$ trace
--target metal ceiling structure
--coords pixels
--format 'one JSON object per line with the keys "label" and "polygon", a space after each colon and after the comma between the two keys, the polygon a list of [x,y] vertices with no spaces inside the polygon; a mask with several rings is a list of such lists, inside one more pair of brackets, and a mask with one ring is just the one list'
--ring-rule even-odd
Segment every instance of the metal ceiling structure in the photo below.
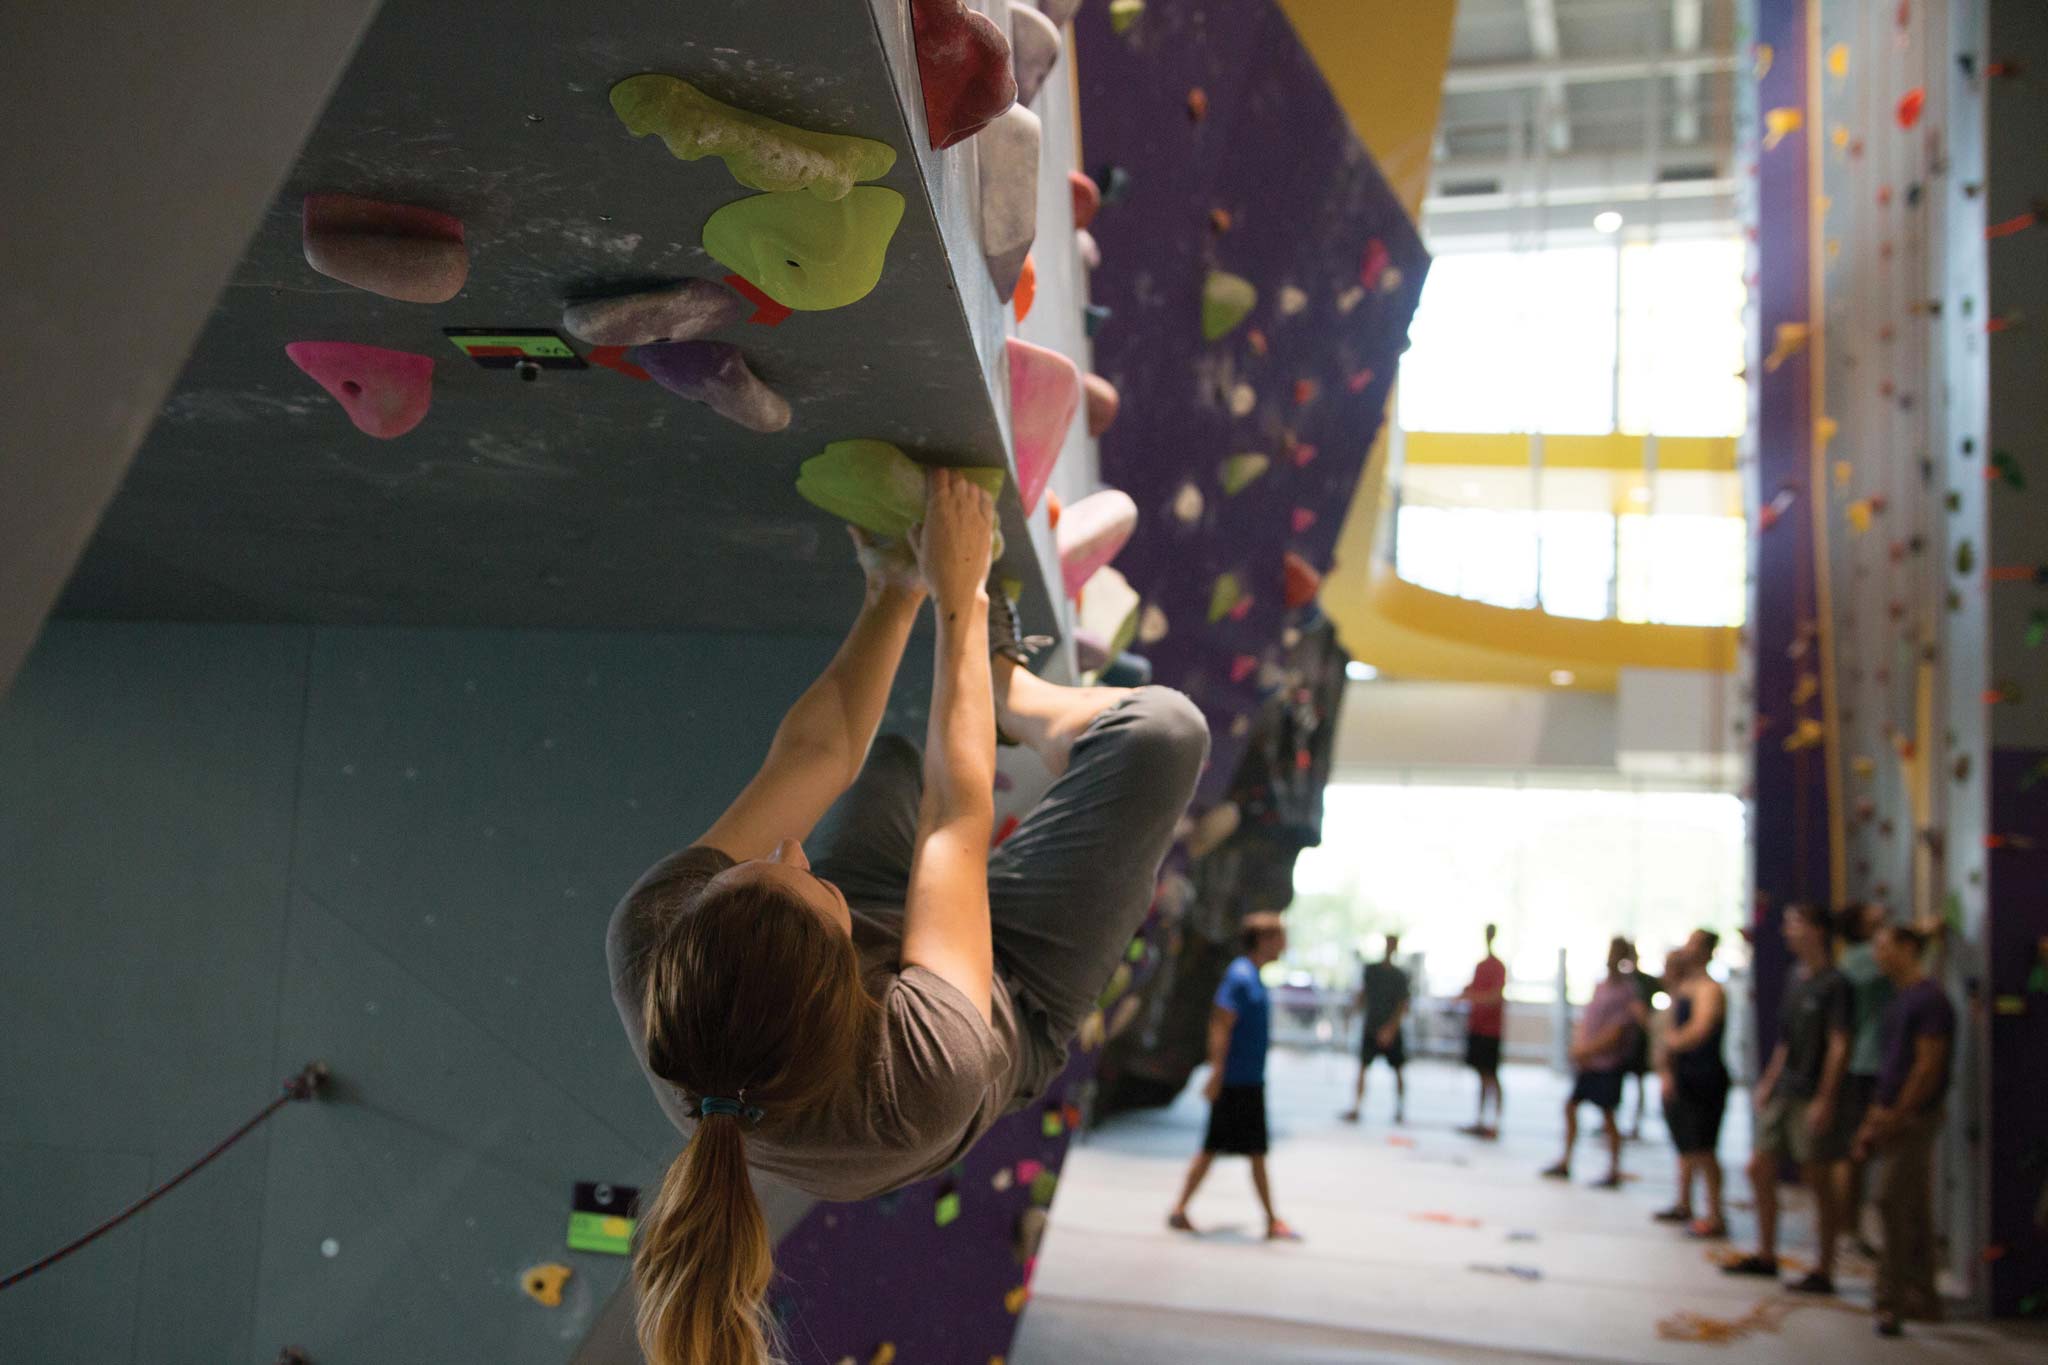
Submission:
{"label": "metal ceiling structure", "polygon": [[1735,219],[1734,96],[1737,15],[1734,0],[1461,0],[1424,222],[1432,239],[1545,235],[1586,230],[1595,211],[1618,209],[1630,220],[1672,227],[1725,225]]}

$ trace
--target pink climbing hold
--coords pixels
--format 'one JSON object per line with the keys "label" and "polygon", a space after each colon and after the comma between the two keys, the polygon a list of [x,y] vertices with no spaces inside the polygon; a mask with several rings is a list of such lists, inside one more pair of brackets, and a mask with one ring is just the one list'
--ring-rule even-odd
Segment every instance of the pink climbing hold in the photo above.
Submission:
{"label": "pink climbing hold", "polygon": [[1115,422],[1120,409],[1120,394],[1112,383],[1099,375],[1091,373],[1083,376],[1086,402],[1086,422],[1090,437],[1099,437]]}
{"label": "pink climbing hold", "polygon": [[1258,669],[1259,660],[1253,655],[1238,655],[1233,659],[1230,670],[1230,678],[1233,683],[1242,683]]}
{"label": "pink climbing hold", "polygon": [[1013,337],[1005,340],[1009,359],[1010,405],[1019,494],[1026,516],[1035,510],[1062,449],[1080,399],[1081,379],[1075,364],[1062,354]]}
{"label": "pink climbing hold", "polygon": [[462,220],[452,215],[416,206],[391,203],[345,193],[317,193],[306,196],[302,208],[302,250],[309,265],[319,273],[376,294],[406,302],[441,303],[453,298],[465,284],[469,263]]}
{"label": "pink climbing hold", "polygon": [[408,433],[425,417],[431,402],[434,360],[423,355],[346,342],[294,342],[285,348],[290,359],[339,402],[357,428],[374,437],[389,439]]}
{"label": "pink climbing hold", "polygon": [[1303,507],[1297,507],[1292,510],[1292,528],[1294,533],[1298,535],[1303,534],[1317,522],[1317,514],[1313,510]]}
{"label": "pink climbing hold", "polygon": [[990,18],[967,9],[962,0],[911,0],[913,35],[931,147],[939,151],[973,135],[1016,103],[1017,91],[1008,41]]}
{"label": "pink climbing hold", "polygon": [[1369,240],[1362,257],[1359,278],[1362,285],[1369,289],[1378,289],[1381,285],[1383,277],[1391,262],[1389,250],[1381,239],[1374,238]]}
{"label": "pink climbing hold", "polygon": [[1065,507],[1056,539],[1064,587],[1069,596],[1076,594],[1092,575],[1116,557],[1135,530],[1139,512],[1134,501],[1120,490],[1103,489]]}
{"label": "pink climbing hold", "polygon": [[1089,228],[1101,206],[1101,191],[1094,179],[1081,171],[1073,170],[1068,174],[1072,203],[1074,226],[1077,230]]}

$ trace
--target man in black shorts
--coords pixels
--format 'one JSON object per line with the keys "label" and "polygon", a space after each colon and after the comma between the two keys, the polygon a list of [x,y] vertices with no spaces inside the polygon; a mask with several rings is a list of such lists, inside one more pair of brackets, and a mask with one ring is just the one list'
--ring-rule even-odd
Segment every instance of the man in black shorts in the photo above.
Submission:
{"label": "man in black shorts", "polygon": [[1353,1106],[1339,1117],[1354,1124],[1360,1120],[1369,1066],[1376,1057],[1385,1059],[1393,1070],[1396,1089],[1394,1123],[1404,1122],[1405,1086],[1403,1071],[1406,1053],[1401,1028],[1410,1004],[1411,992],[1407,974],[1394,962],[1400,942],[1399,934],[1388,934],[1382,961],[1366,966],[1357,1002],[1363,1018],[1360,1058]]}
{"label": "man in black shorts", "polygon": [[[1459,1132],[1488,1139],[1497,1139],[1502,1117],[1502,1093],[1498,1075],[1504,1030],[1507,971],[1504,963],[1494,952],[1497,925],[1489,923],[1484,928],[1486,955],[1476,966],[1472,980],[1460,997],[1468,1003],[1466,1062],[1477,1074],[1480,1082],[1478,1113],[1474,1123]],[[1493,1102],[1494,1120],[1489,1125],[1486,1114],[1489,1097]]]}
{"label": "man in black shorts", "polygon": [[1212,1106],[1203,1146],[1189,1168],[1181,1197],[1169,1216],[1168,1225],[1178,1231],[1195,1232],[1186,1209],[1217,1154],[1249,1156],[1255,1189],[1266,1215],[1268,1240],[1300,1240],[1298,1236],[1274,1211],[1265,1159],[1269,1145],[1264,1089],[1265,1064],[1270,1032],[1270,1004],[1258,972],[1284,952],[1287,934],[1277,913],[1258,912],[1245,916],[1241,927],[1243,954],[1230,964],[1213,1003],[1209,1031],[1208,1059],[1211,1073],[1203,1091]]}

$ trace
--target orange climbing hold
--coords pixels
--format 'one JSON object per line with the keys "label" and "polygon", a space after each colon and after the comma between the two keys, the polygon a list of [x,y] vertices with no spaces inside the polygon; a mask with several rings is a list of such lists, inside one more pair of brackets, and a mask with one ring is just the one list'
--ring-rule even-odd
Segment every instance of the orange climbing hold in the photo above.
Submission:
{"label": "orange climbing hold", "polygon": [[1897,105],[1896,114],[1897,122],[1901,128],[1910,130],[1918,125],[1925,107],[1926,97],[1924,88],[1916,87],[1901,97]]}
{"label": "orange climbing hold", "polygon": [[1012,304],[1016,321],[1021,324],[1030,312],[1035,300],[1037,273],[1035,263],[1035,253],[1027,253],[1012,296]]}
{"label": "orange climbing hold", "polygon": [[1190,121],[1199,123],[1206,117],[1208,110],[1208,97],[1203,89],[1198,86],[1190,89],[1187,96],[1187,111]]}
{"label": "orange climbing hold", "polygon": [[1304,558],[1295,552],[1290,551],[1285,554],[1283,562],[1284,578],[1284,599],[1289,608],[1300,607],[1314,600],[1319,593],[1322,582],[1321,574]]}

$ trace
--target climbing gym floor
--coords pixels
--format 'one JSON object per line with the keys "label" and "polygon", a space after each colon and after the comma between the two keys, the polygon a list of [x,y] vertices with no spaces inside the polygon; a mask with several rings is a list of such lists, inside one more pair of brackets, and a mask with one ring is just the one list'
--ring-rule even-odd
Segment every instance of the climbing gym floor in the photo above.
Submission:
{"label": "climbing gym floor", "polygon": [[[1011,1365],[1112,1361],[1127,1365],[1519,1360],[1665,1362],[1842,1360],[2016,1362],[2048,1355],[2048,1331],[1972,1321],[1912,1330],[1903,1342],[1880,1342],[1870,1332],[1868,1264],[1844,1260],[1845,1299],[1858,1310],[1803,1302],[1770,1328],[1723,1345],[1661,1339],[1658,1321],[1683,1311],[1734,1321],[1781,1298],[1760,1280],[1730,1281],[1708,1260],[1709,1247],[1682,1239],[1648,1217],[1670,1200],[1673,1162],[1654,1115],[1623,1161],[1638,1178],[1617,1193],[1585,1188],[1605,1159],[1582,1137],[1571,1188],[1536,1177],[1556,1156],[1566,1081],[1539,1067],[1510,1067],[1504,1079],[1512,1114],[1500,1143],[1479,1143],[1454,1131],[1472,1116],[1472,1074],[1446,1063],[1418,1062],[1408,1068],[1408,1124],[1391,1126],[1391,1074],[1376,1067],[1362,1127],[1335,1118],[1348,1101],[1354,1065],[1340,1054],[1275,1051],[1268,1083],[1275,1142],[1271,1168],[1280,1210],[1307,1238],[1300,1246],[1267,1246],[1244,1162],[1219,1162],[1192,1208],[1201,1239],[1167,1231],[1163,1219],[1202,1132],[1205,1108],[1193,1089],[1170,1109],[1118,1119],[1073,1149]],[[1794,1258],[1811,1248],[1807,1207],[1795,1191],[1782,1242]],[[1722,1154],[1735,1168],[1747,1154],[1748,1126],[1733,1107]],[[1730,1213],[1738,1241],[1752,1235],[1751,1215],[1742,1207]],[[1737,1173],[1729,1197],[1746,1206],[1747,1183]]]}

